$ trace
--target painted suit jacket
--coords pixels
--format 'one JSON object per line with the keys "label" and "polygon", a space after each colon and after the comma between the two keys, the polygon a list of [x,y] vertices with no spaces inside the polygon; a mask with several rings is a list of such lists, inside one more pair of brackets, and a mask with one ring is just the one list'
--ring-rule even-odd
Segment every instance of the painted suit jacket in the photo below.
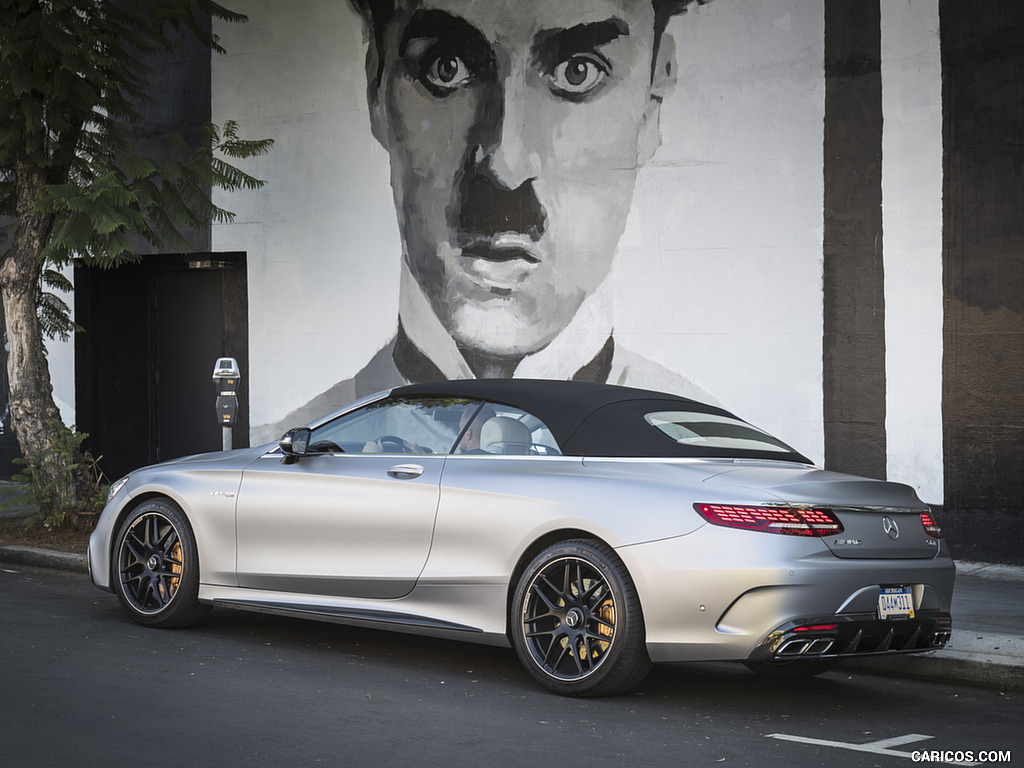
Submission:
{"label": "painted suit jacket", "polygon": [[[419,286],[407,270],[403,268],[400,298],[400,313],[397,332],[353,377],[341,381],[276,422],[255,427],[251,435],[254,445],[276,440],[288,429],[304,425],[333,412],[362,397],[409,383],[476,377],[447,329],[441,324]],[[716,400],[693,383],[650,360],[624,349],[613,336],[607,285],[602,287],[583,302],[564,330],[545,348],[523,359],[513,373],[516,378],[542,378],[600,382],[662,391],[716,404]]]}
{"label": "painted suit jacket", "polygon": [[[409,383],[449,379],[422,351],[415,347],[400,327],[398,335],[387,344],[354,376],[338,383],[289,414],[279,422],[254,429],[254,444],[276,440],[289,429],[309,423],[370,394]],[[569,378],[582,381],[594,381],[663,391],[713,403],[715,399],[688,381],[646,358],[623,348],[609,335],[605,344],[595,358],[583,365]]]}

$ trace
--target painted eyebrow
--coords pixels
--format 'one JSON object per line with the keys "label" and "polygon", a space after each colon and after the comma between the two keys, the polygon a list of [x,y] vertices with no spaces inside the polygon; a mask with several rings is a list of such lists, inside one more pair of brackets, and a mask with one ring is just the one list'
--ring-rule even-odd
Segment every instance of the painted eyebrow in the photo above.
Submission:
{"label": "painted eyebrow", "polygon": [[543,30],[535,35],[531,51],[533,61],[550,70],[573,55],[583,52],[593,51],[619,38],[630,35],[628,24],[617,16],[602,21],[580,24],[572,27]]}
{"label": "painted eyebrow", "polygon": [[487,50],[490,46],[480,30],[459,16],[440,10],[420,9],[414,12],[403,30],[399,45],[398,55],[403,58],[411,41],[424,39],[431,39],[476,50]]}

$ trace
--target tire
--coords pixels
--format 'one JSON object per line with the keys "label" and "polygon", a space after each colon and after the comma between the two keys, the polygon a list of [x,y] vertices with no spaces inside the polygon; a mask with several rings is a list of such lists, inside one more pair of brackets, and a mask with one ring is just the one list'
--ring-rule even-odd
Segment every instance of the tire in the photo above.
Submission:
{"label": "tire", "polygon": [[122,523],[115,538],[112,581],[118,599],[126,613],[139,624],[152,627],[177,628],[195,625],[204,619],[211,608],[198,602],[199,572],[198,552],[193,532],[182,510],[168,499],[151,499],[140,504]]}
{"label": "tire", "polygon": [[558,694],[570,696],[608,696],[625,692],[639,684],[649,673],[651,664],[646,648],[642,610],[633,582],[617,555],[603,543],[587,540],[572,540],[548,547],[529,564],[518,581],[512,603],[510,625],[513,646],[522,665],[544,687]]}
{"label": "tire", "polygon": [[779,679],[797,679],[814,677],[835,668],[839,663],[839,659],[801,659],[794,660],[750,661],[744,663],[747,668],[759,675]]}

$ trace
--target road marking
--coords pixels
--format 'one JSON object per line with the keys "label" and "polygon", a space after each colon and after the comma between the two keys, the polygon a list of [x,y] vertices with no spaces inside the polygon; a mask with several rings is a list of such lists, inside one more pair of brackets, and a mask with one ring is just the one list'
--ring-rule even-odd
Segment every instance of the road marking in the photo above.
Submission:
{"label": "road marking", "polygon": [[[812,745],[823,746],[904,758],[913,759],[913,753],[890,748],[935,738],[933,736],[918,734],[911,734],[879,740],[862,744],[858,744],[812,738],[778,733],[765,735],[771,738]],[[978,762],[965,762],[949,761],[944,764],[964,766],[979,766]]]}

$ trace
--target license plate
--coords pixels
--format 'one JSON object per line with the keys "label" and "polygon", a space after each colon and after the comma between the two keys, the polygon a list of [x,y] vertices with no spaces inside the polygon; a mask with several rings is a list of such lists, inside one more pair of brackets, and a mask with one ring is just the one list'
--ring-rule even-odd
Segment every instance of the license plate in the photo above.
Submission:
{"label": "license plate", "polygon": [[911,587],[887,587],[880,590],[878,601],[878,619],[914,618],[914,606]]}

